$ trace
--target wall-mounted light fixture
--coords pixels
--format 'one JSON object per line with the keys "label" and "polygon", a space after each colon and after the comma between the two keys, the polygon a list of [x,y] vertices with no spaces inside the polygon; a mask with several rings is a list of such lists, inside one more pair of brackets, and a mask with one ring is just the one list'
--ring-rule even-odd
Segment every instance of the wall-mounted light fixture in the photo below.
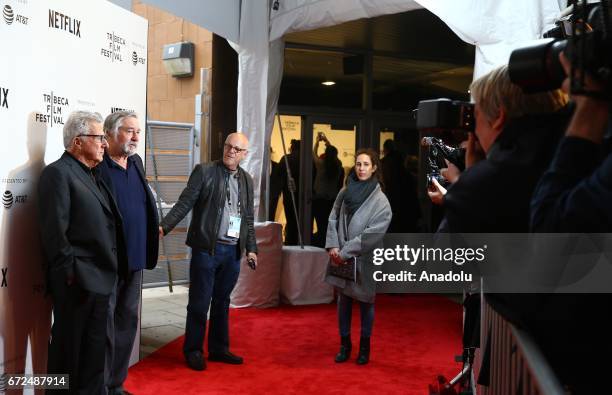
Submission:
{"label": "wall-mounted light fixture", "polygon": [[332,86],[336,84],[336,82],[331,80],[327,80],[322,82],[322,85],[328,86]]}
{"label": "wall-mounted light fixture", "polygon": [[194,44],[190,42],[180,42],[178,43],[164,45],[162,59],[165,67],[168,73],[175,77],[189,77],[193,76],[194,68]]}

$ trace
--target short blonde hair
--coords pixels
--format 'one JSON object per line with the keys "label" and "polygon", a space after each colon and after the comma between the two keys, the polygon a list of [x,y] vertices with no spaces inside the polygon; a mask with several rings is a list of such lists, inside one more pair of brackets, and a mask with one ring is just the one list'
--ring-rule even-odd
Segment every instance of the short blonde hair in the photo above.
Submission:
{"label": "short blonde hair", "polygon": [[528,114],[549,113],[555,112],[567,104],[568,100],[568,96],[559,89],[551,91],[529,94],[524,93],[520,87],[512,83],[509,76],[507,65],[504,65],[473,81],[470,88],[473,99],[478,104],[480,109],[488,120],[493,121],[498,115],[502,107],[505,110],[507,119],[517,118]]}

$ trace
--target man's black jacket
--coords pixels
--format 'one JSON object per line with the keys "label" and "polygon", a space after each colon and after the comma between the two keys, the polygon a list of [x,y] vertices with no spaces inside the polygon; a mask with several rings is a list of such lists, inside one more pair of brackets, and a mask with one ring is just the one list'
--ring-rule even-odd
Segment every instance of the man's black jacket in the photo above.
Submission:
{"label": "man's black jacket", "polygon": [[47,166],[42,173],[39,182],[39,222],[46,260],[48,264],[47,273],[48,286],[51,291],[65,286],[68,279],[73,278],[80,287],[91,292],[106,295],[110,294],[116,282],[118,274],[127,268],[127,259],[125,249],[120,242],[123,238],[122,221],[115,201],[103,180],[97,186],[95,181],[69,153],[65,152],[60,159]]}
{"label": "man's black jacket", "polygon": [[[146,180],[145,173],[142,161],[138,153],[129,157],[128,160],[132,165],[136,166],[136,168],[145,191],[147,199],[147,218],[146,259],[146,269],[154,269],[157,265],[159,246],[159,235],[158,228],[159,220],[155,200]],[[116,197],[116,191],[110,175],[110,171],[108,161],[112,160],[106,153],[104,159],[97,167],[101,177],[109,188],[113,196]]]}
{"label": "man's black jacket", "polygon": [[[221,162],[216,161],[206,164],[198,164],[191,174],[186,187],[181,194],[178,201],[162,221],[161,225],[165,235],[176,226],[193,207],[193,214],[187,237],[186,244],[191,247],[206,251],[213,255],[225,203],[228,180],[230,173]],[[241,222],[239,242],[241,254],[245,251],[257,253],[254,225],[253,202],[253,182],[251,176],[238,166],[238,178],[240,191]]]}
{"label": "man's black jacket", "polygon": [[525,116],[511,121],[496,140],[487,155],[487,159],[478,163],[464,172],[456,183],[450,187],[444,199],[445,217],[449,231],[455,233],[528,233],[530,220],[529,211],[531,198],[537,182],[551,161],[559,140],[562,135],[570,113],[566,110],[552,114]]}

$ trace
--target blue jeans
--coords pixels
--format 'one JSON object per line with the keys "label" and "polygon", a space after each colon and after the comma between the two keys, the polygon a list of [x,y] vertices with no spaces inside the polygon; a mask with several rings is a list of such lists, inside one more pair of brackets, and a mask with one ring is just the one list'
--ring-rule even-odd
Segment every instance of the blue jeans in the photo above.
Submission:
{"label": "blue jeans", "polygon": [[240,270],[240,258],[238,246],[224,244],[216,242],[214,256],[203,250],[193,249],[190,267],[190,280],[189,297],[187,309],[186,330],[183,351],[187,354],[197,351],[203,352],[203,344],[206,331],[207,315],[210,305],[210,321],[208,337],[208,352],[221,353],[229,350],[229,328],[228,324],[229,314],[230,295],[237,281]]}
{"label": "blue jeans", "polygon": [[[351,331],[352,305],[353,299],[350,297],[340,293],[338,295],[338,312],[340,335],[343,336],[349,336]],[[360,304],[361,332],[361,337],[371,337],[374,317],[374,303],[359,302]]]}

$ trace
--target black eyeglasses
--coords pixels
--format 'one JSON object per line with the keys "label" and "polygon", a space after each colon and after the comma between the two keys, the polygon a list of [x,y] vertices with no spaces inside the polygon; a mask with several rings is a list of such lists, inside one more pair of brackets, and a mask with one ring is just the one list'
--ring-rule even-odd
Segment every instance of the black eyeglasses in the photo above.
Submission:
{"label": "black eyeglasses", "polygon": [[105,141],[107,141],[105,135],[103,134],[80,134],[76,137],[92,137],[97,138],[100,143],[102,143]]}
{"label": "black eyeglasses", "polygon": [[229,151],[234,150],[237,154],[247,151],[247,149],[245,149],[235,146],[230,145],[232,144],[225,143],[224,145],[226,149],[231,150]]}

